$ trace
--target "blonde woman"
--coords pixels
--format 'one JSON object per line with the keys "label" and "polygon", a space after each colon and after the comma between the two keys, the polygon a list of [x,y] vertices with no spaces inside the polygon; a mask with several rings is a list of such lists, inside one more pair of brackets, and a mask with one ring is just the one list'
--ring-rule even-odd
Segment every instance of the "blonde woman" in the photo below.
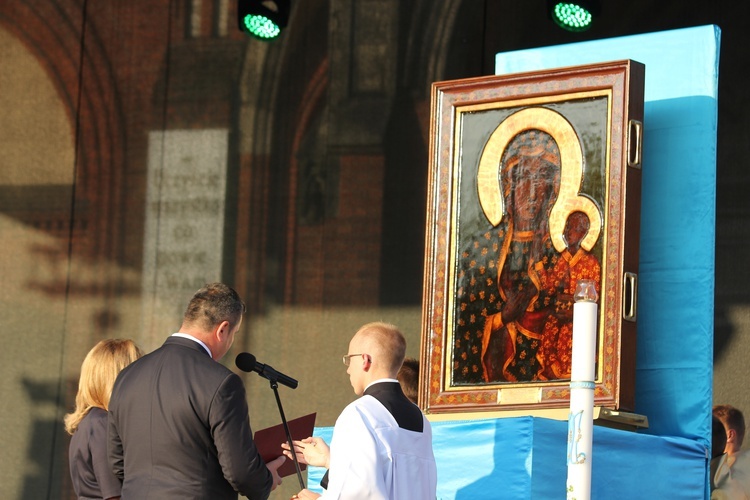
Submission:
{"label": "blonde woman", "polygon": [[107,459],[107,414],[112,388],[119,372],[144,354],[132,340],[122,339],[107,339],[99,342],[90,350],[82,363],[78,391],[75,404],[75,410],[64,417],[65,429],[72,436],[69,449],[69,464],[73,487],[78,498],[120,499],[121,483],[113,473]]}

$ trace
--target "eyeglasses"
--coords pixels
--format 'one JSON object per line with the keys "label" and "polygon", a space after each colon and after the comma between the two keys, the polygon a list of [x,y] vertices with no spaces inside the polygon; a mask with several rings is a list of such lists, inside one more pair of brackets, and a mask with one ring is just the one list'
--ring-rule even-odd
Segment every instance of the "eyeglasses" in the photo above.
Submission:
{"label": "eyeglasses", "polygon": [[360,353],[356,354],[348,354],[343,356],[342,359],[344,365],[348,367],[350,364],[350,358],[352,357],[359,356],[363,356],[366,354]]}

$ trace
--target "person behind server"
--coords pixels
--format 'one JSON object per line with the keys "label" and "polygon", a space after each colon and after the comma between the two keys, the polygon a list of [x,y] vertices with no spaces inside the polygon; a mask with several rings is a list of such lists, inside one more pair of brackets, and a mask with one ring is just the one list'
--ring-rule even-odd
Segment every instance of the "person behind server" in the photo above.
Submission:
{"label": "person behind server", "polygon": [[745,422],[743,413],[738,409],[730,405],[715,405],[711,414],[720,420],[724,427],[726,434],[726,443],[723,455],[719,457],[717,465],[711,464],[714,471],[712,478],[712,485],[711,500],[744,500],[750,498],[750,454],[742,449],[745,432]]}
{"label": "person behind server", "polygon": [[417,359],[409,357],[404,359],[402,366],[398,371],[397,378],[401,386],[404,393],[414,404],[418,404],[419,363]]}

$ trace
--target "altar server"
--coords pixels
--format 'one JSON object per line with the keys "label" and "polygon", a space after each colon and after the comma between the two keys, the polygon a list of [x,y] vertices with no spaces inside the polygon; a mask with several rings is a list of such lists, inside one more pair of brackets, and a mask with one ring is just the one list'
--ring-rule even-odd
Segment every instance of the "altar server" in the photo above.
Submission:
{"label": "altar server", "polygon": [[[334,427],[330,451],[321,438],[309,438],[294,442],[299,462],[330,468],[321,483],[325,489],[322,499],[436,499],[437,474],[432,445],[431,426],[418,407],[405,396],[397,379],[397,374],[405,358],[406,343],[403,335],[395,326],[380,322],[367,324],[360,328],[351,340],[348,353],[342,358],[355,393],[361,397],[347,406],[339,416]],[[304,489],[292,498],[309,499],[321,497],[309,490]],[[292,457],[287,445],[284,453]]]}

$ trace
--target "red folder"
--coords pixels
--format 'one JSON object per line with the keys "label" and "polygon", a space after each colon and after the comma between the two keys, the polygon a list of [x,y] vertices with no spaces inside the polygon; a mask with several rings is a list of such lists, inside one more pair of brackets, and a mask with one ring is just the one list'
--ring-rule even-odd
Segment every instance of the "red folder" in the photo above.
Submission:
{"label": "red folder", "polygon": [[[255,431],[254,440],[263,460],[267,463],[282,455],[281,443],[287,442],[287,437],[282,423],[274,426]],[[299,440],[304,439],[313,435],[316,413],[312,413],[287,422],[292,440]],[[278,470],[280,476],[285,477],[296,473],[293,459],[287,459]],[[307,465],[300,463],[300,470],[304,471]]]}

